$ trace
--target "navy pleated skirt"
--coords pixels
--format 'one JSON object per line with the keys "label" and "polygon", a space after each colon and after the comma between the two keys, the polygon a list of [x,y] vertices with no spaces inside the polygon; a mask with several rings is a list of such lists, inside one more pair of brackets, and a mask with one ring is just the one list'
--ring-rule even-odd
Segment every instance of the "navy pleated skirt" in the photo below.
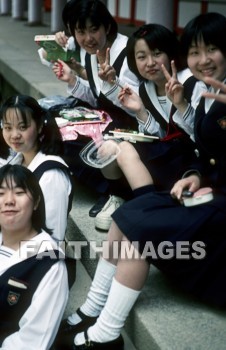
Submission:
{"label": "navy pleated skirt", "polygon": [[[183,289],[192,293],[207,302],[226,307],[226,195],[215,195],[214,200],[208,203],[190,207],[186,207],[171,197],[169,193],[163,192],[149,192],[127,202],[113,213],[112,218],[126,237],[132,242],[137,242],[140,253],[145,255],[148,262],[154,265],[168,276]],[[180,247],[184,247],[185,251]]]}

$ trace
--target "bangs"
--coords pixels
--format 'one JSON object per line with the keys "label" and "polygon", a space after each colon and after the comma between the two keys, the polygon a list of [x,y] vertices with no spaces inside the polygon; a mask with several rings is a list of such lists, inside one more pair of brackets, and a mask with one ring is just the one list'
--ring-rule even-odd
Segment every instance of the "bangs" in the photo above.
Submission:
{"label": "bangs", "polygon": [[26,183],[26,179],[21,177],[22,176],[17,176],[16,174],[12,172],[9,172],[5,175],[7,176],[2,176],[0,179],[0,188],[5,180],[6,185],[8,189],[13,189],[15,185],[18,187],[22,188],[25,192],[28,192],[28,188]]}
{"label": "bangs", "polygon": [[215,34],[211,29],[210,27],[206,27],[202,30],[198,28],[194,31],[194,35],[190,39],[191,45],[193,41],[195,45],[198,46],[199,43],[202,42],[207,46],[212,44],[218,46],[218,41]]}
{"label": "bangs", "polygon": [[146,42],[149,48],[149,49],[153,51],[157,49],[165,53],[169,56],[169,59],[176,59],[179,51],[179,43],[177,38],[176,35],[165,27],[161,25],[157,24],[149,24],[143,26],[139,29],[133,34],[135,41],[142,39]]}
{"label": "bangs", "polygon": [[14,114],[17,118],[18,122],[20,120],[22,120],[26,127],[27,126],[28,126],[30,119],[31,121],[32,110],[31,110],[27,107],[20,107],[20,109],[19,109],[16,107],[10,107],[8,108],[4,108],[6,109],[2,111],[2,118],[3,124],[8,122],[8,118],[11,113],[15,113]]}
{"label": "bangs", "polygon": [[226,50],[226,36],[222,33],[226,33],[226,18],[222,15],[218,13],[205,13],[207,14],[197,16],[192,20],[185,26],[184,31],[181,37],[181,46],[183,54],[187,55],[190,48],[194,43],[197,47],[200,42],[204,42],[205,46],[212,45],[216,46],[225,56]]}
{"label": "bangs", "polygon": [[90,14],[88,18],[84,13],[84,16],[81,15],[78,19],[76,23],[75,29],[85,30],[87,27],[87,21],[90,21],[91,25],[97,28],[99,28],[101,25],[102,24],[98,17],[94,14]]}

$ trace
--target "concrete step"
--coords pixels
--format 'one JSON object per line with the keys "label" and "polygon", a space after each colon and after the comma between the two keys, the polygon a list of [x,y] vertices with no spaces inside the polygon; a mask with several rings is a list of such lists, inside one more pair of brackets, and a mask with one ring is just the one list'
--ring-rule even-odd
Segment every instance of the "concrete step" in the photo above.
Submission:
{"label": "concrete step", "polygon": [[[134,346],[139,350],[211,350],[215,349],[220,350],[226,349],[226,312],[218,309],[212,308],[200,303],[194,298],[181,292],[176,288],[164,277],[160,271],[152,267],[146,284],[136,304],[130,314],[125,326],[125,329]],[[88,211],[95,202],[96,196],[91,194],[89,190],[77,183],[73,207],[70,215],[67,236],[70,241],[80,241],[87,245],[81,248],[81,262],[92,279],[98,259],[98,255],[95,250],[96,246],[102,246],[103,240],[106,240],[106,233],[99,232],[95,229],[94,222],[94,218],[89,218]],[[84,296],[88,290],[84,290]]]}

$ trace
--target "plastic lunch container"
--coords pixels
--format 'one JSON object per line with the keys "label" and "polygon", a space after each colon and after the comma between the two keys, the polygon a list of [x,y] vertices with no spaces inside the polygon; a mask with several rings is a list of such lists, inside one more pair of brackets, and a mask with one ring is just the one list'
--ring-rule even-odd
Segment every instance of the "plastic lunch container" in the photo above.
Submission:
{"label": "plastic lunch container", "polygon": [[[120,151],[120,149],[117,143],[112,140],[105,140],[103,139],[99,141],[92,141],[87,144],[81,151],[79,154],[82,160],[88,165],[97,168],[103,168],[112,162],[116,159]],[[101,152],[102,151],[104,147],[105,151]]]}

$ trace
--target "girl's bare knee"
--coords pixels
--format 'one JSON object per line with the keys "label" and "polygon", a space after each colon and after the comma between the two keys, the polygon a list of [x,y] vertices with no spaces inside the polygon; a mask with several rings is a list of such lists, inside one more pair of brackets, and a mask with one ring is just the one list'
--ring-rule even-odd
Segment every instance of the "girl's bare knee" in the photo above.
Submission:
{"label": "girl's bare knee", "polygon": [[124,141],[120,143],[120,147],[121,153],[120,151],[117,157],[117,162],[120,168],[124,166],[129,162],[130,163],[136,161],[140,159],[139,155],[134,147],[131,143],[127,141]]}

